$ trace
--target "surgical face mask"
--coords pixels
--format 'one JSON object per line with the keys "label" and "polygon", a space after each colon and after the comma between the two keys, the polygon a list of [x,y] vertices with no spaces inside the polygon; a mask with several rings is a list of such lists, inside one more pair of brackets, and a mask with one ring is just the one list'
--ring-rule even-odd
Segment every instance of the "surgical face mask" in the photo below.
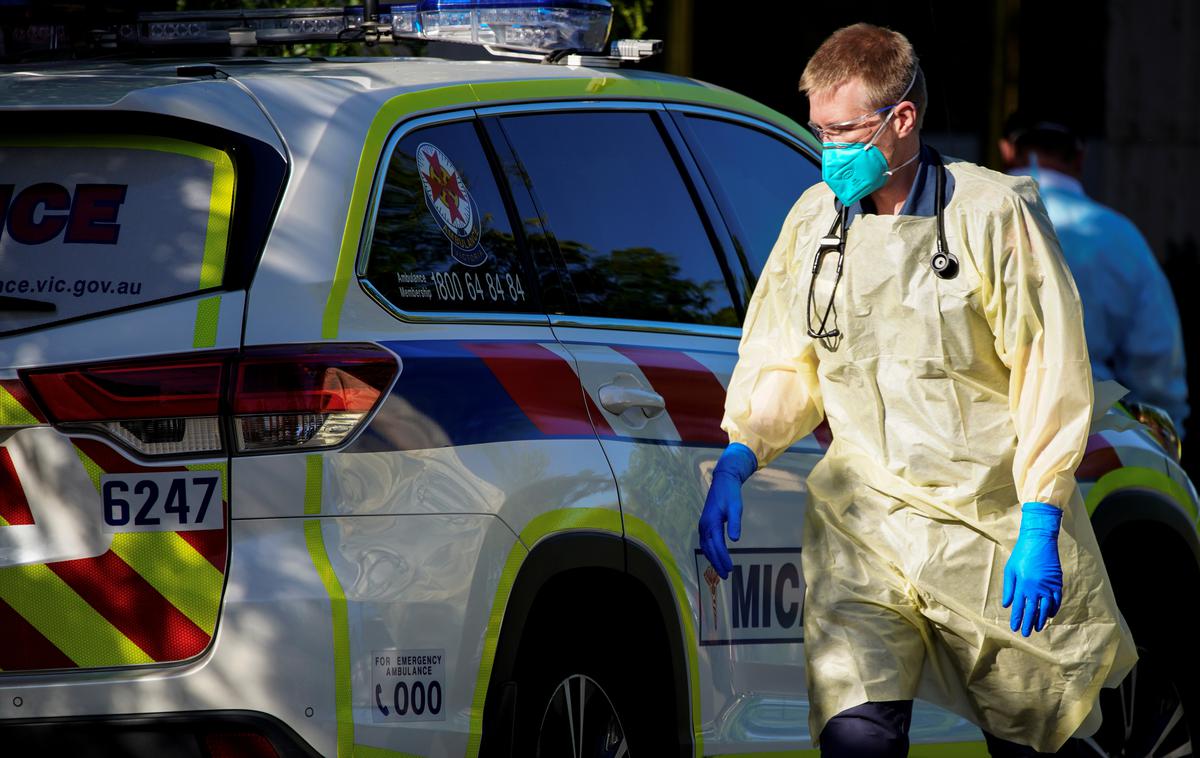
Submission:
{"label": "surgical face mask", "polygon": [[[823,142],[822,178],[843,204],[849,206],[883,187],[894,173],[916,160],[919,152],[899,166],[889,170],[888,162],[875,143],[884,130],[894,114],[897,103],[891,107],[887,116],[866,143]],[[908,95],[915,81],[915,74],[901,100]]]}

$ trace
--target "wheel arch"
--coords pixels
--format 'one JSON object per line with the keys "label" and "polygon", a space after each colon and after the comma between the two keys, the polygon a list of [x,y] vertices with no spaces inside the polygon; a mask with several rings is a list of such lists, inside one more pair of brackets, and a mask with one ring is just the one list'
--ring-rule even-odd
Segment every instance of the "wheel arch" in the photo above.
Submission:
{"label": "wheel arch", "polygon": [[684,629],[670,582],[658,560],[644,547],[613,533],[579,530],[551,534],[533,545],[517,572],[506,603],[488,683],[482,723],[481,755],[505,755],[504,744],[512,726],[505,721],[513,715],[507,712],[505,687],[514,677],[517,668],[525,622],[533,617],[536,608],[562,600],[564,576],[580,582],[579,589],[585,592],[590,582],[621,582],[629,589],[642,592],[649,606],[657,610],[656,625],[664,637],[670,661],[671,692],[675,692],[673,718],[682,756],[692,754],[692,720],[688,662]]}
{"label": "wheel arch", "polygon": [[1190,554],[1192,566],[1200,576],[1200,537],[1187,512],[1170,498],[1157,490],[1138,488],[1128,488],[1111,493],[1096,507],[1091,519],[1096,538],[1107,558],[1107,551],[1112,547],[1128,544],[1136,539],[1129,534],[1131,529],[1143,536],[1149,534],[1172,535],[1177,542],[1176,546]]}
{"label": "wheel arch", "polygon": [[1163,642],[1169,645],[1179,644],[1174,625],[1161,625],[1161,603],[1170,601],[1179,587],[1200,587],[1200,544],[1195,527],[1186,511],[1167,496],[1155,490],[1131,488],[1112,493],[1103,500],[1093,514],[1093,525],[1118,604],[1139,644]]}

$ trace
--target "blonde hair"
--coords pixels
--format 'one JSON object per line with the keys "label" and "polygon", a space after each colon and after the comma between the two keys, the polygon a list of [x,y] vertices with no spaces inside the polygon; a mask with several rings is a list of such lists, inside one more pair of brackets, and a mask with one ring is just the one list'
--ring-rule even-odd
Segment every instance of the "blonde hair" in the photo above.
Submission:
{"label": "blonde hair", "polygon": [[[881,108],[907,99],[916,106],[918,129],[923,123],[927,102],[925,78],[912,45],[904,35],[886,28],[866,23],[858,23],[835,31],[816,51],[805,67],[800,82],[800,91],[808,95],[830,91],[856,78],[861,79],[866,89],[870,108]],[[912,86],[906,97],[910,82]]]}

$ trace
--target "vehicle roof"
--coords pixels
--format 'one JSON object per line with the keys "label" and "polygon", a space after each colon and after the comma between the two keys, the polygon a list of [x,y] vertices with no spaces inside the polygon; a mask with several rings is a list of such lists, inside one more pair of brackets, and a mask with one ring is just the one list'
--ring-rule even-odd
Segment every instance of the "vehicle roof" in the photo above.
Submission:
{"label": "vehicle roof", "polygon": [[[115,62],[83,61],[49,64],[0,66],[0,110],[57,109],[101,109],[164,111],[160,104],[178,99],[186,88],[213,83],[211,78],[178,77],[177,66],[210,62],[257,93],[269,93],[276,106],[285,104],[288,113],[305,110],[307,103],[325,114],[347,101],[373,101],[379,106],[396,96],[460,85],[461,104],[464,108],[484,102],[515,99],[505,94],[504,83],[536,82],[542,86],[528,88],[528,99],[544,99],[565,96],[568,91],[591,98],[647,99],[705,103],[751,113],[803,137],[805,132],[794,120],[732,91],[683,77],[625,68],[594,68],[500,60],[463,61],[416,57],[317,58],[255,58],[150,60]],[[553,82],[570,83],[567,89],[557,91]]]}

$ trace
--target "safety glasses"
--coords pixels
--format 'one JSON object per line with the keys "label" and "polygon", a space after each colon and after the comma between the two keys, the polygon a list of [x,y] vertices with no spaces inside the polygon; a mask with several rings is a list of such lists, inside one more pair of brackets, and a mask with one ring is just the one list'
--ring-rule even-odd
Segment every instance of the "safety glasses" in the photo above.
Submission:
{"label": "safety glasses", "polygon": [[812,121],[807,121],[807,127],[820,142],[841,142],[840,138],[861,128],[871,119],[888,110],[896,107],[897,104],[885,106],[876,110],[853,119],[825,126],[821,126]]}

